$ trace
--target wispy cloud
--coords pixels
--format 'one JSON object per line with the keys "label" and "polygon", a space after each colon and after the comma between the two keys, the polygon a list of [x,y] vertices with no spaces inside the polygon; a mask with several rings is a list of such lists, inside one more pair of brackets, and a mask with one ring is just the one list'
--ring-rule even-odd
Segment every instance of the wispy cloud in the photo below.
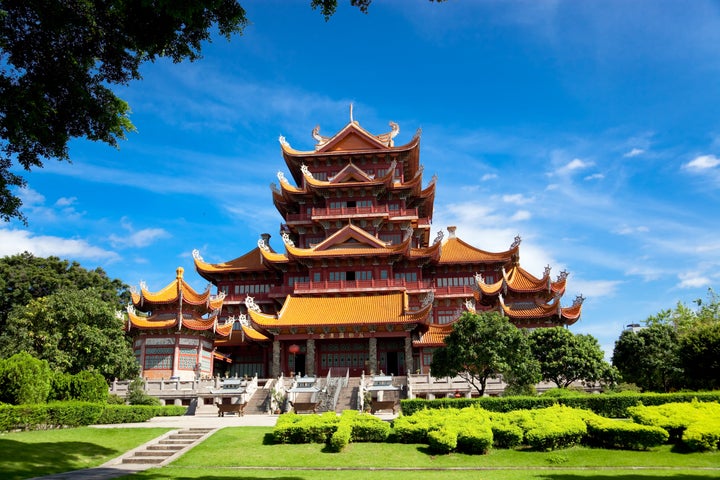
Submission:
{"label": "wispy cloud", "polygon": [[702,155],[696,157],[689,162],[683,165],[683,168],[688,170],[695,171],[703,171],[707,170],[712,169],[720,165],[720,159],[713,155]]}
{"label": "wispy cloud", "polygon": [[630,158],[635,157],[641,155],[645,153],[645,150],[640,148],[632,148],[632,149],[624,154],[623,157]]}
{"label": "wispy cloud", "polygon": [[522,194],[508,194],[502,196],[502,201],[506,203],[510,203],[518,206],[527,204],[535,202],[535,197],[528,197]]}
{"label": "wispy cloud", "polygon": [[141,248],[146,247],[156,242],[157,240],[170,237],[170,235],[166,230],[159,228],[147,228],[136,230],[126,216],[121,219],[121,226],[128,233],[124,234],[110,234],[109,239],[114,248]]}
{"label": "wispy cloud", "polygon": [[121,257],[116,253],[91,244],[87,241],[82,239],[71,239],[54,236],[36,235],[27,230],[2,228],[0,232],[0,256],[12,255],[26,251],[40,257],[53,256],[64,258],[84,259],[96,261],[102,261],[108,263],[118,261]]}
{"label": "wispy cloud", "polygon": [[712,285],[711,279],[706,276],[702,273],[697,271],[691,271],[678,274],[678,279],[680,280],[677,286],[682,289],[696,288],[708,286]]}

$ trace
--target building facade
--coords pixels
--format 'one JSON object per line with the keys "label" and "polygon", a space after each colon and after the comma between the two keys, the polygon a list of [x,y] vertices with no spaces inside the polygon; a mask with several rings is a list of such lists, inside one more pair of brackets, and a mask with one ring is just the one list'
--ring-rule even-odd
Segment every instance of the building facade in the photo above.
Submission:
{"label": "building facade", "polygon": [[222,308],[214,318],[214,355],[219,373],[267,377],[293,373],[324,375],[332,371],[353,376],[378,372],[399,375],[428,371],[432,355],[463,311],[499,311],[521,329],[573,324],[580,318],[583,297],[579,296],[569,307],[560,306],[568,278],[565,271],[552,280],[548,266],[539,278],[520,267],[520,237],[516,238],[505,252],[486,252],[460,239],[454,226],[431,236],[436,177],[424,184],[420,155],[420,131],[404,146],[393,143],[400,128],[391,122],[391,131],[375,136],[351,118],[350,122],[332,137],[321,136],[319,126],[311,132],[316,142],[314,151],[295,150],[280,136],[281,151],[291,178],[279,171],[277,184],[271,184],[273,202],[282,218],[278,245],[271,245],[269,234],[262,234],[256,248],[222,264],[205,262],[198,251],[193,252],[196,271],[215,286],[223,300]]}

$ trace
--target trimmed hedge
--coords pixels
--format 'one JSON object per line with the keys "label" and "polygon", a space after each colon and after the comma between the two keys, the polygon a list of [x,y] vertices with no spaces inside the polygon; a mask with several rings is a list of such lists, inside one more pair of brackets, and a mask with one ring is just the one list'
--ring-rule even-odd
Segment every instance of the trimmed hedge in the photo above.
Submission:
{"label": "trimmed hedge", "polygon": [[571,407],[590,410],[599,415],[610,418],[628,418],[628,408],[639,405],[659,405],[671,403],[691,402],[694,398],[701,402],[720,402],[720,390],[710,392],[685,392],[664,394],[656,393],[637,393],[572,395],[556,397],[535,396],[531,397],[484,397],[468,399],[445,398],[432,400],[418,399],[405,399],[400,402],[403,415],[412,415],[422,409],[443,409],[447,408],[460,409],[476,406],[492,412],[509,412],[517,410],[545,408],[557,404],[565,405]]}
{"label": "trimmed hedge", "polygon": [[588,431],[587,444],[594,446],[613,449],[646,450],[650,448],[664,444],[669,440],[669,433],[664,429],[656,426],[642,425],[637,423],[621,420],[605,418],[588,411],[585,418]]}
{"label": "trimmed hedge", "polygon": [[687,403],[674,403],[656,406],[646,406],[642,405],[630,408],[629,412],[633,420],[640,424],[654,426],[662,428],[669,432],[671,442],[685,445],[688,449],[696,451],[709,450],[717,450],[720,446],[720,403],[711,403],[695,401]]}
{"label": "trimmed hedge", "polygon": [[173,406],[163,407],[109,405],[102,403],[79,402],[56,402],[48,404],[16,405],[0,405],[0,431],[29,430],[38,430],[54,428],[73,427],[95,424],[105,424],[139,422],[144,422],[155,416],[171,416],[184,415],[186,407]]}

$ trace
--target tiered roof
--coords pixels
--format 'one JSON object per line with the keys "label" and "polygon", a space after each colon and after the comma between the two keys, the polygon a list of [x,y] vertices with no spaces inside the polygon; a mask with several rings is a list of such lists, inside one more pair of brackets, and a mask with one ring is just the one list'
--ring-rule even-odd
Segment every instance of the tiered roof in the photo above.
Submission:
{"label": "tiered roof", "polygon": [[408,310],[407,294],[402,292],[372,295],[361,295],[337,297],[306,297],[289,295],[277,316],[265,314],[253,307],[254,303],[251,297],[246,303],[251,321],[256,328],[276,334],[281,333],[342,333],[349,337],[354,334],[370,332],[382,328],[386,333],[397,329],[402,332],[407,325],[427,324],[431,306],[430,304],[414,311]]}
{"label": "tiered roof", "polygon": [[[219,325],[217,320],[224,301],[224,294],[210,295],[210,285],[204,293],[199,293],[183,280],[184,269],[180,266],[176,272],[176,278],[165,287],[157,292],[150,292],[142,281],[140,291],[131,288],[131,296],[132,304],[127,307],[128,321],[127,328],[162,330],[174,328],[201,331],[212,331],[223,336],[228,336],[232,328],[231,322]],[[142,313],[138,310],[144,310],[148,313]]]}

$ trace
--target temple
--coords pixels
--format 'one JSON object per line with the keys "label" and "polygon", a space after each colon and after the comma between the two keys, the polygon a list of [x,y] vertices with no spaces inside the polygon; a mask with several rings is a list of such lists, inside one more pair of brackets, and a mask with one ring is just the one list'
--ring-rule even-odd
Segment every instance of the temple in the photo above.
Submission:
{"label": "temple", "polygon": [[[222,263],[207,263],[198,251],[192,252],[197,273],[217,287],[222,305],[206,301],[217,310],[204,317],[195,317],[191,326],[182,306],[190,294],[171,299],[169,294],[149,295],[144,289],[135,308],[152,303],[153,316],[139,320],[131,316],[132,327],[144,332],[193,331],[201,339],[197,354],[200,371],[206,372],[210,340],[214,338],[215,373],[268,377],[298,373],[321,376],[333,371],[352,376],[382,372],[395,375],[427,373],[434,353],[463,311],[498,311],[522,329],[574,324],[581,316],[581,295],[568,307],[561,306],[568,274],[563,271],[553,280],[548,266],[539,278],[520,267],[520,240],[517,236],[505,252],[483,251],[458,237],[455,226],[431,236],[437,177],[424,184],[419,131],[405,145],[394,145],[400,126],[391,122],[389,132],[375,135],[362,128],[351,116],[349,123],[333,136],[321,136],[319,126],[311,132],[316,144],[312,151],[296,150],[281,136],[280,148],[290,175],[278,172],[278,184],[271,184],[272,200],[282,218],[279,242],[272,246],[269,234],[261,234],[255,249]],[[154,364],[148,361],[149,336],[140,334],[136,343],[145,377]],[[168,338],[159,334],[153,342]]]}

